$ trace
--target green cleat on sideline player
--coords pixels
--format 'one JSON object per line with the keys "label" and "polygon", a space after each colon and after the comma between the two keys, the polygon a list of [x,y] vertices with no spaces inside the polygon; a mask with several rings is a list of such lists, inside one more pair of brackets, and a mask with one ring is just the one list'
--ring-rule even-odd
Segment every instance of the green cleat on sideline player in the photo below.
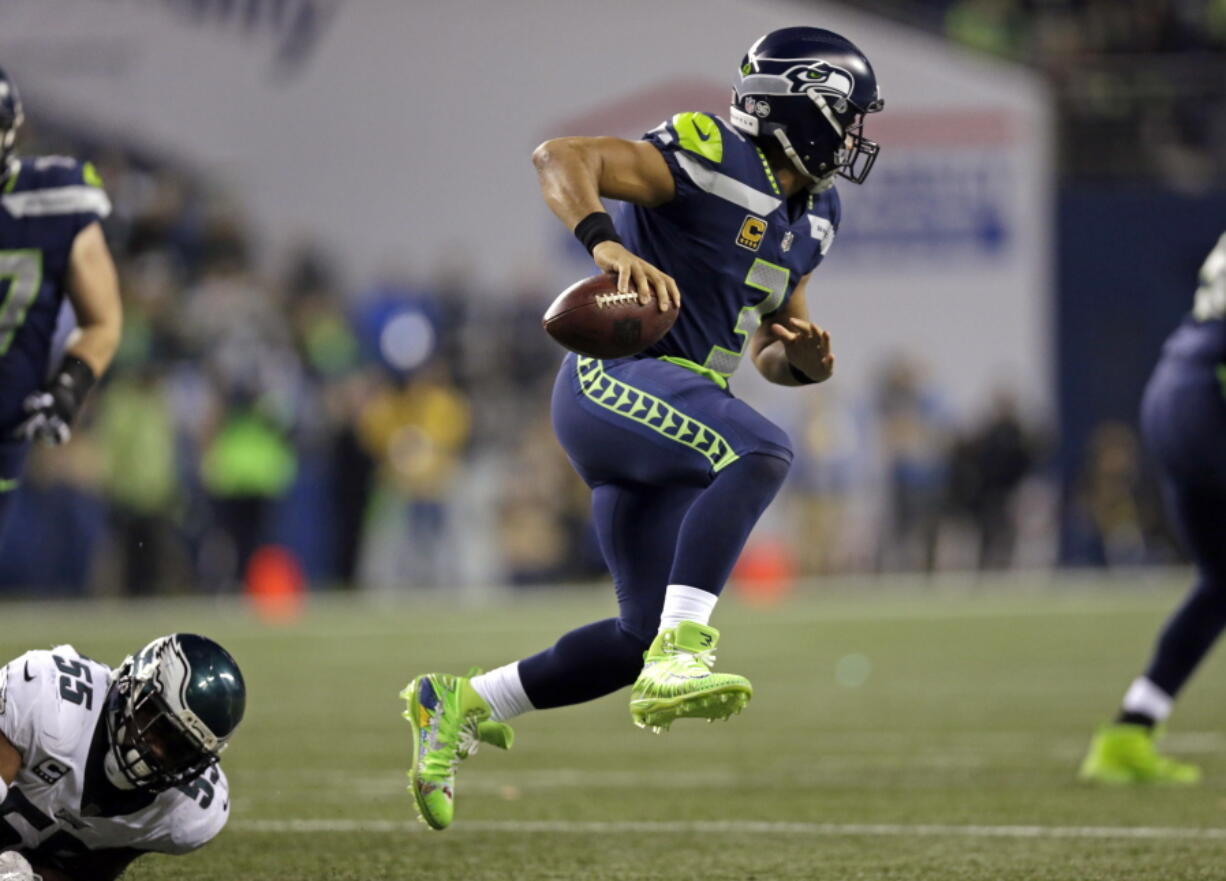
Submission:
{"label": "green cleat on sideline player", "polygon": [[490,708],[471,686],[469,677],[432,673],[417,677],[399,694],[408,703],[403,715],[411,724],[414,749],[409,789],[413,793],[420,818],[434,830],[443,830],[451,824],[454,814],[455,775],[459,762],[475,753],[481,742],[509,750],[513,742],[513,731],[509,725],[489,719]]}
{"label": "green cleat on sideline player", "polygon": [[659,632],[644,657],[644,667],[633,687],[630,705],[632,720],[640,727],[650,727],[656,734],[667,730],[673,721],[680,718],[726,719],[742,710],[752,696],[752,685],[741,675],[712,672],[719,633],[715,628],[690,621],[683,621],[677,625]]}
{"label": "green cleat on sideline player", "polygon": [[1194,785],[1201,781],[1200,767],[1164,756],[1157,751],[1155,733],[1147,726],[1138,724],[1116,723],[1103,726],[1096,732],[1078,775],[1085,782],[1120,785],[1150,784]]}

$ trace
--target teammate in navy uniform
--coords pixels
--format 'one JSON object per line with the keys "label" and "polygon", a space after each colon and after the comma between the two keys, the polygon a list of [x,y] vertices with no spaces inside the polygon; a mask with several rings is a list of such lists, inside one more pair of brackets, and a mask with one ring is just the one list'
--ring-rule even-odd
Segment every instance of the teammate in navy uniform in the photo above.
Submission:
{"label": "teammate in navy uniform", "polygon": [[[93,166],[67,157],[16,157],[14,149],[17,132],[23,120],[22,105],[13,81],[0,69],[0,543],[11,513],[14,493],[30,441],[62,444],[70,438],[72,421],[97,377],[108,367],[119,341],[122,319],[116,272],[99,223],[110,213],[110,203]],[[61,358],[54,363],[53,338],[65,294],[71,304],[77,325]]]}
{"label": "teammate in navy uniform", "polygon": [[1149,667],[1127,690],[1117,720],[1097,731],[1080,772],[1084,780],[1107,783],[1197,783],[1202,775],[1198,767],[1160,754],[1155,747],[1155,728],[1169,716],[1176,697],[1226,626],[1226,236],[1224,232],[1202,266],[1193,310],[1166,342],[1163,354],[1147,386],[1142,403],[1141,421],[1146,443],[1162,465],[1168,512],[1185,542],[1197,569],[1197,582],[1161,632]]}
{"label": "teammate in navy uniform", "polygon": [[[415,748],[411,788],[425,822],[442,829],[452,820],[455,764],[478,739],[508,742],[504,721],[522,712],[588,701],[633,683],[630,712],[637,725],[663,731],[678,717],[725,718],[743,708],[753,692],[747,678],[711,670],[718,633],[707,621],[748,535],[787,475],[793,453],[786,433],[730,393],[728,379],[746,355],[768,381],[790,387],[818,383],[831,377],[834,362],[829,335],[809,320],[804,288],[835,238],[841,217],[835,177],[862,182],[875,162],[878,146],[861,135],[865,116],[883,108],[872,66],[851,42],[827,30],[796,26],[760,37],[740,62],[728,122],[710,113],[679,113],[637,142],[608,138],[566,138],[545,142],[533,156],[546,203],[588,249],[599,269],[618,276],[618,287],[665,311],[682,307],[673,329],[653,348],[635,357],[609,360],[567,355],[552,396],[554,428],[572,463],[592,489],[594,525],[618,595],[619,616],[576,629],[539,654],[470,679],[442,674],[420,675],[405,691]],[[602,196],[624,203],[613,218],[603,210]]]}

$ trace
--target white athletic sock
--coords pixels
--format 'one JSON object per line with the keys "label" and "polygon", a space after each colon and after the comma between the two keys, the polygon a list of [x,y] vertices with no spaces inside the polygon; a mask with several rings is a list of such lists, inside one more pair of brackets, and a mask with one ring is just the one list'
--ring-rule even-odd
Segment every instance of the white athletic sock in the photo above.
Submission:
{"label": "white athletic sock", "polygon": [[491,707],[491,718],[496,721],[505,721],[535,709],[525,692],[518,671],[517,661],[471,678],[470,682],[476,692]]}
{"label": "white athletic sock", "polygon": [[1157,722],[1162,722],[1171,714],[1174,699],[1145,677],[1138,677],[1131,685],[1123,698],[1122,709],[1126,712],[1141,714],[1152,718]]}
{"label": "white athletic sock", "polygon": [[691,621],[707,625],[718,598],[715,594],[695,587],[672,584],[667,588],[658,632],[674,627],[682,621]]}

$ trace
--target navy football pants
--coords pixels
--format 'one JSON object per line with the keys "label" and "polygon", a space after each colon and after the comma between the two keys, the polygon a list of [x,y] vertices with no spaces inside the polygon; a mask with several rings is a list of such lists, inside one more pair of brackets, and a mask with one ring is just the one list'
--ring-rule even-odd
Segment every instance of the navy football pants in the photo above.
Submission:
{"label": "navy football pants", "polygon": [[603,556],[613,576],[620,616],[590,624],[566,634],[552,647],[519,663],[520,677],[529,698],[537,709],[589,701],[632,683],[642,666],[642,656],[656,634],[667,584],[683,584],[719,594],[752,529],[785,478],[793,454],[783,431],[710,379],[682,367],[652,358],[599,360],[570,355],[564,361],[554,388],[552,409],[555,431],[575,468],[592,489],[593,520]]}
{"label": "navy football pants", "polygon": [[1197,581],[1183,604],[1177,609],[1160,634],[1146,677],[1170,696],[1177,695],[1226,626],[1226,400],[1214,366],[1170,357],[1161,360],[1147,387],[1142,406],[1142,427],[1147,443],[1163,467],[1167,508],[1197,567]]}

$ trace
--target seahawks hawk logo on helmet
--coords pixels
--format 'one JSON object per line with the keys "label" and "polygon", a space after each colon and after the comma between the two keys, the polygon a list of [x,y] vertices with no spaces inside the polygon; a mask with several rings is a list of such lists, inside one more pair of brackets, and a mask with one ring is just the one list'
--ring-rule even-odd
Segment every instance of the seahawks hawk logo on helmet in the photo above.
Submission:
{"label": "seahawks hawk logo on helmet", "polygon": [[821,60],[818,60],[808,65],[800,65],[789,69],[783,74],[790,82],[790,91],[794,93],[814,93],[831,96],[840,100],[843,106],[836,108],[839,113],[846,112],[846,100],[854,93],[855,83],[854,77],[847,71]]}

